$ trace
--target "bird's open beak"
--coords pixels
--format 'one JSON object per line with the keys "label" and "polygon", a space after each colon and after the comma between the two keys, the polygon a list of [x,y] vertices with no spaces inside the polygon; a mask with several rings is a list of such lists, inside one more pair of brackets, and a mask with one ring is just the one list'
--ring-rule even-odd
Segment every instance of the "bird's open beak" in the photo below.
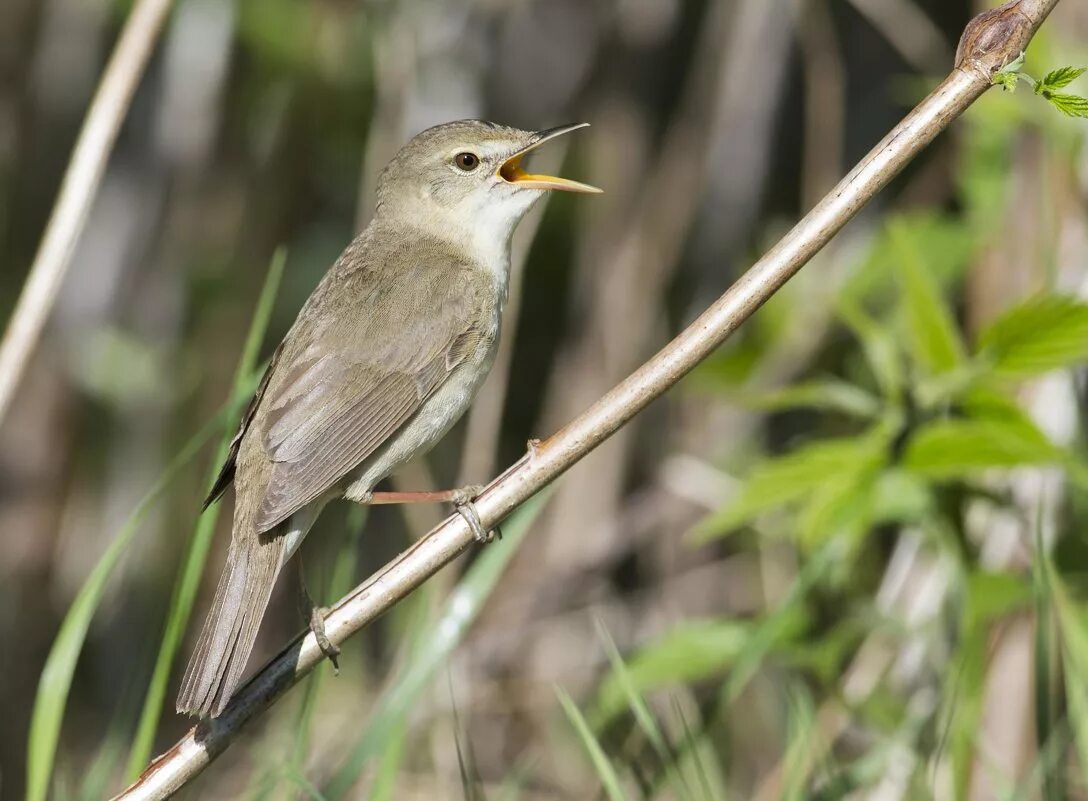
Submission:
{"label": "bird's open beak", "polygon": [[590,185],[563,178],[526,172],[521,166],[523,158],[544,143],[559,136],[584,127],[588,127],[588,122],[561,126],[537,132],[532,143],[515,154],[504,162],[500,167],[497,174],[502,180],[520,187],[550,190],[557,190],[586,193],[602,193],[601,189]]}

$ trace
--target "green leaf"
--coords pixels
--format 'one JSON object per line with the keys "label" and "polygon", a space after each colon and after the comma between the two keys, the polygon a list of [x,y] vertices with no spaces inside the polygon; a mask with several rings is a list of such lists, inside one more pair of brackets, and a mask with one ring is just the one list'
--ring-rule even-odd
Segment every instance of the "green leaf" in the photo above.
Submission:
{"label": "green leaf", "polygon": [[1063,88],[1071,83],[1087,71],[1088,68],[1080,67],[1065,66],[1052,71],[1046,75],[1038,85],[1035,91],[1040,94],[1045,91]]}
{"label": "green leaf", "polygon": [[997,373],[1005,377],[1018,378],[1034,375],[1088,361],[1088,305],[1073,297],[1055,294],[1043,294],[1032,298],[1004,313],[982,332],[979,339],[979,352],[991,360]]}
{"label": "green leaf", "polygon": [[[872,474],[855,472],[840,476],[828,477],[822,485],[814,491],[800,512],[797,527],[797,534],[802,545],[810,550],[836,537],[842,537],[852,541],[856,540],[867,531],[870,525],[872,508],[870,493],[872,482]],[[874,464],[872,472],[877,471]]]}
{"label": "green leaf", "polygon": [[611,801],[625,801],[626,796],[622,789],[617,773],[576,704],[562,689],[556,686],[555,691],[563,709],[579,736]]}
{"label": "green leaf", "polygon": [[1020,421],[976,420],[948,420],[935,422],[920,428],[910,442],[903,460],[906,468],[934,478],[962,478],[983,469],[1045,464],[1060,462],[1065,458],[1064,452],[1049,441],[1044,434],[1024,419]]}
{"label": "green leaf", "polygon": [[601,728],[626,709],[630,692],[645,693],[665,687],[687,684],[719,676],[732,669],[737,669],[729,685],[738,692],[756,671],[766,655],[794,640],[807,629],[809,621],[804,605],[805,595],[817,578],[825,574],[832,549],[826,548],[809,561],[781,607],[755,623],[725,619],[691,620],[676,624],[658,639],[646,644],[628,658],[623,676],[614,670],[601,685],[591,716],[595,728]]}
{"label": "green leaf", "polygon": [[875,430],[859,437],[820,441],[810,444],[784,456],[767,460],[755,469],[728,504],[699,523],[690,533],[698,542],[723,535],[763,513],[798,501],[825,485],[829,476],[841,477],[867,471],[883,461],[887,443],[882,431]]}
{"label": "green leaf", "polygon": [[[144,768],[150,758],[172,667],[195,601],[214,533],[220,505],[216,504],[197,517],[194,530],[182,560],[153,673],[146,693],[138,727],[131,746],[125,774],[128,781],[135,779]],[[240,407],[252,394],[252,379],[260,349],[278,290],[286,259],[285,251],[281,247],[271,261],[235,374],[230,397]],[[236,428],[232,426],[226,429],[211,464],[206,486],[211,489],[226,456]]]}
{"label": "green leaf", "polygon": [[1045,98],[1057,109],[1068,116],[1076,118],[1088,118],[1088,98],[1072,94],[1052,93],[1044,93]]}
{"label": "green leaf", "polygon": [[914,523],[921,520],[932,511],[934,500],[930,485],[922,478],[905,470],[895,467],[891,467],[880,472],[873,481],[870,491],[870,514],[872,524],[883,523]]}
{"label": "green leaf", "polygon": [[1026,53],[1022,51],[1015,59],[1000,69],[992,78],[992,84],[1001,85],[1007,91],[1014,91],[1022,69],[1026,59]]}
{"label": "green leaf", "polygon": [[[929,209],[895,213],[896,222],[909,230],[917,249],[922,255],[928,272],[939,286],[946,290],[956,284],[963,275],[976,249],[976,235],[970,226],[964,225],[962,218],[946,212]],[[899,245],[890,225],[885,225],[877,234],[872,245],[841,291],[840,300],[881,310],[896,299],[896,278],[892,266],[899,258]]]}
{"label": "green leaf", "polygon": [[627,709],[628,692],[644,693],[664,686],[684,684],[719,675],[734,665],[750,642],[754,627],[749,623],[722,619],[683,621],[669,629],[660,639],[646,644],[627,660],[626,669],[622,676],[614,670],[601,685],[591,718],[596,729],[606,725],[613,717]]}
{"label": "green leaf", "polygon": [[965,416],[978,420],[995,420],[1001,422],[1011,421],[1018,424],[1024,421],[1031,425],[1030,419],[1014,397],[1002,388],[982,384],[972,387],[959,401],[959,405]]}
{"label": "green leaf", "polygon": [[859,387],[844,381],[829,378],[796,384],[776,390],[760,393],[739,393],[734,397],[741,403],[753,408],[774,411],[808,408],[839,413],[862,418],[873,418],[880,412],[880,401],[870,393]]}
{"label": "green leaf", "polygon": [[[791,593],[778,609],[758,621],[742,652],[737,659],[734,668],[725,685],[725,694],[731,702],[735,702],[751,680],[758,674],[766,658],[777,648],[796,639],[809,628],[808,593],[812,583],[803,577],[791,589]],[[806,565],[809,575],[826,572],[826,562],[820,553]]]}
{"label": "green leaf", "polygon": [[883,395],[890,399],[896,399],[900,397],[904,383],[901,353],[894,336],[867,314],[861,305],[848,298],[843,297],[837,307],[838,314],[845,324],[851,328],[861,343],[866,360]]}
{"label": "green leaf", "polygon": [[1020,78],[1020,74],[1013,72],[1000,71],[993,76],[992,81],[992,85],[1000,85],[1004,91],[1011,93],[1015,91]]}
{"label": "green leaf", "polygon": [[991,376],[992,370],[989,364],[971,359],[960,366],[946,372],[926,378],[921,378],[915,382],[913,389],[913,398],[916,408],[922,412],[943,411],[977,385]]}
{"label": "green leaf", "polygon": [[965,634],[1008,615],[1021,611],[1029,605],[1032,599],[1032,587],[1022,576],[1011,572],[998,572],[976,571],[968,575],[964,624]]}
{"label": "green leaf", "polygon": [[797,525],[800,542],[810,550],[834,538],[842,538],[850,542],[857,541],[876,524],[917,522],[927,515],[933,507],[933,499],[927,482],[917,475],[895,467],[882,469],[880,463],[874,463],[869,470],[829,477],[823,486],[815,491],[800,512]]}
{"label": "green leaf", "polygon": [[995,73],[990,82],[994,85],[1000,85],[1006,91],[1011,92],[1015,91],[1018,82],[1022,76],[1021,71],[1025,62],[1026,54],[1022,51],[1018,57]]}
{"label": "green leaf", "polygon": [[949,371],[963,363],[965,350],[952,314],[945,301],[940,287],[927,267],[925,260],[911,229],[900,220],[889,223],[889,232],[897,250],[897,257],[894,262],[902,295],[901,308],[905,324],[909,348],[916,362],[932,375]]}

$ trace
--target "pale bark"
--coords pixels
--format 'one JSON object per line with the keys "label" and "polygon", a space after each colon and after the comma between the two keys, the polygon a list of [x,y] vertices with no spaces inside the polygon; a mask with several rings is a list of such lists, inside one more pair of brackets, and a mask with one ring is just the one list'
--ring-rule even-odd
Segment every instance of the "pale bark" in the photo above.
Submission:
{"label": "pale bark", "polygon": [[0,423],[9,406],[53,307],[80,235],[83,230],[118,134],[172,4],[170,0],[141,0],[133,8],[100,83],[85,120],[45,232],[19,299],[0,344]]}

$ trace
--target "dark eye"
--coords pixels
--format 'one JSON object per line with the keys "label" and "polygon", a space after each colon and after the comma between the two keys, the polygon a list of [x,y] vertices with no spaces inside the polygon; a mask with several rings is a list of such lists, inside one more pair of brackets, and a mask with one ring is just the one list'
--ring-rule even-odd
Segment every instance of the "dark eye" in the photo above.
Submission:
{"label": "dark eye", "polygon": [[461,152],[455,156],[454,161],[457,167],[462,170],[468,172],[475,170],[479,165],[479,160],[478,156],[470,152]]}

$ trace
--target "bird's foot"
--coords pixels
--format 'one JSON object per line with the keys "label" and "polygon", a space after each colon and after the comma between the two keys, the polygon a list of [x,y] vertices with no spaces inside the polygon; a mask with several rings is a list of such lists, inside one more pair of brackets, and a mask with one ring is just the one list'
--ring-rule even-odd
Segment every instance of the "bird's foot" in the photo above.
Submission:
{"label": "bird's foot", "polygon": [[484,489],[484,485],[469,485],[449,491],[449,501],[456,506],[462,506],[471,503]]}
{"label": "bird's foot", "polygon": [[404,491],[349,493],[346,497],[352,500],[373,505],[427,502],[438,503],[447,502],[453,504],[457,512],[466,520],[478,542],[487,543],[496,538],[501,539],[501,531],[496,527],[491,533],[485,530],[473,502],[484,489],[483,485],[469,485],[458,489],[437,491]]}
{"label": "bird's foot", "polygon": [[502,537],[501,529],[497,526],[491,531],[485,530],[473,501],[483,488],[479,486],[472,486],[454,491],[458,496],[451,499],[456,511],[463,517],[468,524],[477,542],[485,544]]}
{"label": "bird's foot", "polygon": [[325,616],[328,612],[328,608],[312,607],[310,617],[309,626],[323,654],[332,662],[335,675],[339,674],[338,658],[341,652],[340,648],[329,640],[325,631],[324,620]]}
{"label": "bird's foot", "polygon": [[339,674],[338,656],[341,652],[340,648],[330,641],[325,630],[324,620],[329,610],[315,605],[306,585],[301,555],[297,558],[298,574],[299,598],[304,618],[309,613],[308,624],[316,639],[318,646],[324,655],[332,662],[335,674]]}

